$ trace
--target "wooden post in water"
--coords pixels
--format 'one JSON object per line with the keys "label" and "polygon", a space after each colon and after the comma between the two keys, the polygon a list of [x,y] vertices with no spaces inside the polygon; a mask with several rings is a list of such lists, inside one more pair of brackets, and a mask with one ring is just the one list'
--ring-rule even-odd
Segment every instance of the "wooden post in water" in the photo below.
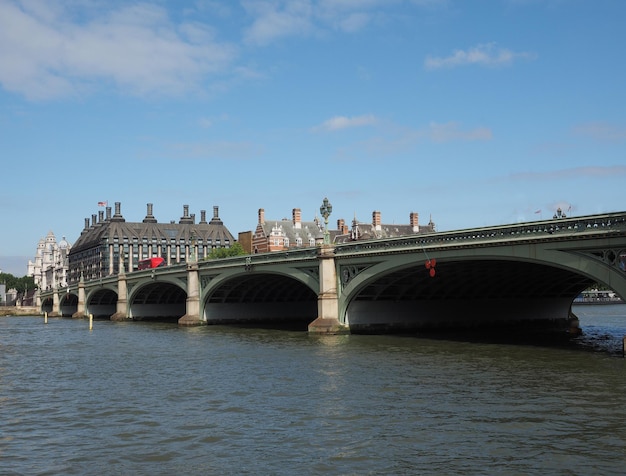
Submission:
{"label": "wooden post in water", "polygon": [[44,323],[47,324],[48,322],[48,314],[47,310],[44,314]]}
{"label": "wooden post in water", "polygon": [[93,328],[93,314],[89,314],[89,330],[91,331]]}

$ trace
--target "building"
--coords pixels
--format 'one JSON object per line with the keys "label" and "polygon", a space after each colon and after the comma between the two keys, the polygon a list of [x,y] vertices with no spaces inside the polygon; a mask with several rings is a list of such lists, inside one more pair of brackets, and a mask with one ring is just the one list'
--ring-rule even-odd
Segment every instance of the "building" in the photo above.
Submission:
{"label": "building", "polygon": [[348,227],[343,219],[337,220],[337,227],[338,231],[331,235],[334,243],[342,243],[352,241],[374,239],[381,239],[413,235],[417,234],[430,233],[435,231],[435,225],[431,217],[429,223],[425,225],[419,225],[419,215],[416,211],[409,214],[409,224],[382,224],[381,211],[374,211],[372,214],[372,219],[371,223],[359,222],[355,217],[352,222],[352,228]]}
{"label": "building", "polygon": [[58,244],[53,232],[50,230],[45,238],[41,238],[38,244],[34,261],[28,260],[27,276],[32,276],[35,284],[39,289],[44,290],[59,288],[67,286],[68,280],[69,263],[68,259],[71,248],[70,243],[66,241],[65,236]]}
{"label": "building", "polygon": [[[251,253],[258,253],[289,250],[294,248],[313,247],[323,239],[324,225],[317,217],[312,221],[302,221],[300,208],[293,208],[291,220],[284,218],[280,220],[266,220],[264,209],[259,209],[257,226],[251,239],[251,246],[243,249]],[[346,223],[344,219],[337,220],[337,229],[329,231],[331,242],[336,244],[360,240],[388,238],[432,232],[436,230],[432,218],[427,225],[420,225],[418,213],[410,212],[409,223],[405,225],[393,224],[382,224],[380,211],[373,211],[372,223],[363,223],[354,218],[351,229]]]}
{"label": "building", "polygon": [[111,216],[111,207],[106,207],[106,212],[100,211],[98,215],[92,215],[91,221],[86,217],[83,231],[72,247],[69,256],[69,283],[75,283],[82,277],[87,280],[118,274],[122,263],[125,272],[136,270],[140,260],[155,257],[163,257],[167,265],[180,263],[195,259],[204,259],[214,248],[229,247],[235,243],[235,239],[219,217],[217,206],[213,207],[213,218],[207,223],[205,210],[201,211],[200,221],[196,223],[195,214],[189,214],[189,205],[183,205],[183,215],[178,222],[159,223],[153,214],[153,204],[147,204],[147,213],[142,222],[127,222],[122,215],[120,202],[115,202],[115,213]]}
{"label": "building", "polygon": [[315,241],[321,237],[323,233],[323,223],[322,225],[316,217],[313,221],[302,221],[301,216],[301,211],[298,207],[292,210],[292,219],[284,218],[280,220],[265,221],[265,212],[262,208],[258,210],[258,222],[252,240],[251,253],[258,253],[288,250],[292,248],[315,246]]}

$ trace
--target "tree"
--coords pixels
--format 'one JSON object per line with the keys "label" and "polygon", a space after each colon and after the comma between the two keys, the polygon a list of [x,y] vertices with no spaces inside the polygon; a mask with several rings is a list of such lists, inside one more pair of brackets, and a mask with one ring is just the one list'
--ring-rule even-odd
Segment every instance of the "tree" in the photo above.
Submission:
{"label": "tree", "polygon": [[0,283],[6,284],[6,289],[16,289],[18,293],[22,293],[28,290],[32,290],[36,288],[33,276],[25,276],[18,278],[9,273],[0,273]]}
{"label": "tree", "polygon": [[224,247],[220,247],[212,249],[208,255],[206,259],[217,259],[235,256],[238,256],[247,254],[239,242],[235,242],[233,245],[228,248]]}

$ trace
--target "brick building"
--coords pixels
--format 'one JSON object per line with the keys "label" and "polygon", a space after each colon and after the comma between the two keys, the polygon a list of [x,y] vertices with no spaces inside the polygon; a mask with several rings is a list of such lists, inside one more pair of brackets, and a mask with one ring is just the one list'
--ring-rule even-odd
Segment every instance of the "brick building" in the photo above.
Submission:
{"label": "brick building", "polygon": [[323,233],[323,225],[319,220],[315,219],[312,221],[302,221],[301,216],[301,210],[295,207],[292,211],[292,220],[285,218],[278,220],[266,220],[264,209],[258,209],[258,222],[252,238],[252,246],[250,250],[253,253],[259,253],[275,251],[283,251],[292,248],[315,246],[315,241],[321,237]]}
{"label": "brick building", "polygon": [[350,229],[342,218],[337,221],[337,230],[332,237],[334,243],[342,243],[350,241],[391,238],[395,237],[406,236],[423,233],[430,233],[435,231],[435,225],[431,218],[428,224],[424,225],[419,225],[419,215],[416,211],[409,214],[409,224],[382,224],[382,216],[380,211],[374,211],[372,214],[372,219],[371,223],[361,222],[354,218]]}
{"label": "brick building", "polygon": [[[324,225],[317,217],[310,221],[302,221],[300,208],[293,208],[291,220],[287,218],[277,220],[266,220],[264,209],[259,209],[257,226],[249,242],[251,246],[244,246],[245,250],[251,253],[258,253],[289,250],[293,248],[312,247],[323,238]],[[338,243],[360,240],[389,238],[436,231],[432,218],[427,225],[419,225],[419,213],[411,212],[409,218],[409,224],[383,224],[381,218],[381,212],[373,211],[371,223],[360,222],[354,217],[351,228],[346,224],[344,219],[337,220],[337,228],[329,230],[331,242]],[[243,237],[240,233],[240,239],[243,245]]]}

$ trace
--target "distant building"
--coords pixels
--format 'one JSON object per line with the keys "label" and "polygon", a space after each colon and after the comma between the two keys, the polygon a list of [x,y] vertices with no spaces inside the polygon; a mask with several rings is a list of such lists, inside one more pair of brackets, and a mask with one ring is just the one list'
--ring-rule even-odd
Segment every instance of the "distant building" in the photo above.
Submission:
{"label": "distant building", "polygon": [[381,211],[374,211],[372,214],[372,219],[371,223],[359,222],[355,217],[352,222],[352,227],[350,228],[346,225],[343,219],[339,219],[337,223],[338,232],[331,234],[334,243],[342,243],[352,241],[389,238],[414,235],[417,234],[430,233],[435,231],[435,225],[431,218],[428,224],[424,225],[419,225],[419,214],[416,212],[411,212],[409,216],[409,224],[382,224]]}
{"label": "distant building", "polygon": [[[280,220],[266,220],[264,208],[258,210],[258,222],[251,240],[251,246],[243,249],[251,253],[259,253],[277,251],[284,251],[295,248],[312,247],[323,238],[324,225],[317,217],[310,221],[302,221],[300,208],[293,208],[291,220],[284,218]],[[337,220],[337,230],[329,229],[330,241],[336,244],[360,240],[389,238],[436,231],[432,218],[427,225],[419,225],[419,215],[413,211],[410,215],[408,224],[382,224],[380,211],[374,211],[372,222],[368,223],[359,222],[355,217],[352,223],[352,227],[347,226],[344,219]]]}
{"label": "distant building", "polygon": [[65,236],[58,244],[53,232],[50,230],[45,238],[41,238],[38,244],[34,261],[28,260],[27,276],[32,276],[35,284],[40,290],[46,290],[64,287],[68,284],[67,278],[68,278],[69,263],[68,258],[71,248],[70,243],[66,241]]}
{"label": "distant building", "polygon": [[253,235],[252,231],[247,231],[243,232],[238,232],[238,242],[246,253],[251,254],[253,251],[252,245]]}
{"label": "distant building", "polygon": [[119,274],[121,261],[126,272],[137,270],[139,260],[155,257],[163,257],[167,265],[189,261],[192,256],[196,259],[204,259],[213,248],[229,247],[236,241],[219,217],[217,206],[213,207],[213,216],[210,222],[206,222],[206,212],[202,209],[200,221],[196,223],[195,214],[189,214],[189,205],[183,205],[183,215],[178,222],[158,223],[153,214],[153,204],[147,204],[147,214],[142,222],[127,222],[122,215],[120,202],[115,202],[115,214],[111,216],[111,207],[106,207],[106,216],[102,210],[90,220],[86,217],[83,231],[72,247],[69,257],[69,283],[78,282],[82,276],[86,280]]}
{"label": "distant building", "polygon": [[315,240],[323,235],[323,226],[317,218],[312,221],[302,221],[301,216],[301,210],[297,208],[292,209],[292,219],[270,220],[265,220],[265,212],[262,208],[258,210],[258,222],[252,240],[252,253],[258,253],[288,250],[292,248],[311,247],[315,246]]}

